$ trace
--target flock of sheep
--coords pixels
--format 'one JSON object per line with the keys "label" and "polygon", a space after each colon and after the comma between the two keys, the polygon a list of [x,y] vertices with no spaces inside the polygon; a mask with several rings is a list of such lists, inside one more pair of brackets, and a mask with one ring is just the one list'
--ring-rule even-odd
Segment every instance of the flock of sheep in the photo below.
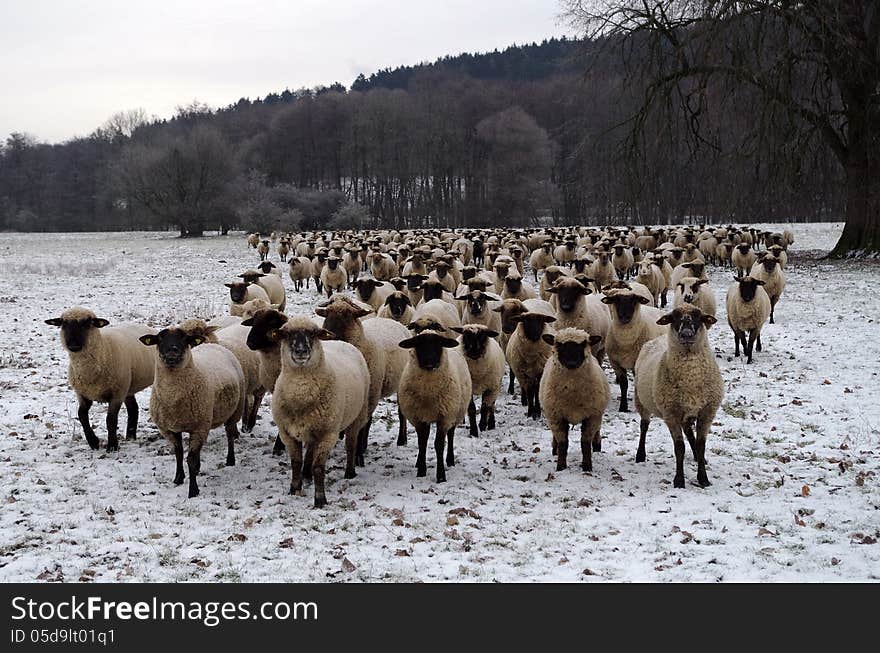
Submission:
{"label": "flock of sheep", "polygon": [[[641,418],[636,462],[645,461],[645,438],[652,417],[663,418],[672,436],[676,461],[674,487],[684,487],[685,437],[697,465],[697,485],[709,486],[705,465],[706,438],[725,389],[706,331],[715,324],[716,296],[705,273],[709,263],[737,270],[726,294],[727,318],[735,340],[735,356],[761,351],[761,327],[770,320],[784,288],[790,232],[763,232],[752,228],[683,226],[660,228],[584,227],[528,230],[384,231],[249,235],[247,242],[259,252],[260,263],[229,284],[230,315],[207,321],[195,318],[158,331],[142,325],[112,325],[84,307],[74,307],[46,323],[61,328],[61,343],[69,355],[69,382],[79,401],[78,419],[93,450],[101,444],[88,420],[92,402],[107,402],[107,451],[118,450],[117,422],[123,402],[127,410],[126,438],[135,438],[138,414],[135,395],[151,385],[150,418],[175,449],[177,485],[185,481],[183,433],[188,433],[189,498],[199,495],[200,452],[210,430],[224,425],[228,444],[226,465],[234,465],[237,430],[252,431],[265,392],[272,393],[271,413],[278,430],[274,453],[288,452],[291,463],[291,494],[302,493],[303,479],[314,479],[314,506],[325,506],[325,462],[339,438],[345,438],[345,478],[352,478],[364,461],[373,414],[381,398],[397,395],[399,423],[397,445],[406,445],[408,423],[414,427],[418,439],[417,476],[427,475],[427,448],[431,426],[435,427],[436,482],[446,481],[446,467],[455,465],[454,432],[467,417],[470,436],[495,428],[495,405],[508,366],[510,394],[517,383],[528,417],[548,420],[557,470],[566,469],[570,426],[581,426],[581,469],[592,472],[592,452],[601,450],[601,422],[612,393],[602,365],[606,357],[620,389],[620,411],[628,411],[628,372],[635,373],[635,406]],[[312,314],[285,315],[286,293],[279,266],[271,260],[273,245],[297,292],[314,290],[322,297]]]}

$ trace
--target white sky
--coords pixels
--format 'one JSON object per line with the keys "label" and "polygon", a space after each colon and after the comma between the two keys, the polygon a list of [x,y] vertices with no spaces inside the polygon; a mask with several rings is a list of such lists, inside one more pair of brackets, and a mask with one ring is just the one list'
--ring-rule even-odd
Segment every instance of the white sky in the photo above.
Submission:
{"label": "white sky", "polygon": [[339,82],[348,87],[360,72],[368,74],[378,69],[433,60],[447,54],[490,50],[572,33],[560,19],[558,0],[324,0],[29,0],[0,0],[0,141],[13,131],[26,131],[45,141],[56,142],[90,133],[114,112],[141,107],[149,114],[167,118],[177,107],[197,99],[214,107],[230,104],[242,97],[257,98],[268,93]]}

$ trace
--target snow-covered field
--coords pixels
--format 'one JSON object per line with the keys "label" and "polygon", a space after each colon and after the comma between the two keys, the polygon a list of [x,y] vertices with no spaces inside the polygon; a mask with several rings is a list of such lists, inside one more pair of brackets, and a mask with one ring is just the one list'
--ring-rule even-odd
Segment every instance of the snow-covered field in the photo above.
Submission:
{"label": "snow-covered field", "polygon": [[[0,296],[0,581],[434,581],[438,580],[499,581],[799,581],[876,580],[880,575],[880,395],[877,389],[880,366],[880,267],[876,262],[821,262],[816,251],[833,246],[841,224],[793,225],[796,239],[788,272],[788,286],[753,366],[732,358],[733,341],[722,311],[730,271],[710,271],[719,302],[719,325],[709,333],[725,379],[726,397],[709,437],[707,456],[712,487],[673,489],[674,458],[669,433],[656,418],[648,435],[648,463],[635,464],[638,415],[617,413],[617,386],[603,424],[604,452],[594,455],[594,473],[584,474],[577,464],[557,474],[545,425],[527,420],[517,398],[501,396],[497,429],[471,440],[461,428],[456,439],[457,463],[441,486],[433,482],[433,448],[429,447],[429,476],[416,479],[414,434],[407,447],[395,447],[396,413],[393,403],[380,403],[365,466],[354,480],[342,480],[343,446],[337,446],[328,472],[328,508],[313,510],[311,487],[303,498],[288,496],[289,462],[270,453],[275,432],[265,403],[254,433],[241,435],[235,467],[226,468],[223,430],[214,432],[204,451],[200,497],[187,500],[185,486],[173,486],[174,456],[148,420],[148,390],[138,396],[142,417],[137,441],[122,440],[119,453],[92,452],[83,441],[57,330],[42,321],[78,303],[113,321],[139,320],[161,327],[194,315],[224,314],[227,297],[223,284],[257,259],[240,236],[182,241],[169,234],[0,235],[0,267],[6,280]],[[289,312],[310,307],[315,295],[298,296],[288,287]],[[106,437],[103,406],[94,406],[91,419],[100,438]],[[690,482],[697,472],[688,451],[685,474]]]}

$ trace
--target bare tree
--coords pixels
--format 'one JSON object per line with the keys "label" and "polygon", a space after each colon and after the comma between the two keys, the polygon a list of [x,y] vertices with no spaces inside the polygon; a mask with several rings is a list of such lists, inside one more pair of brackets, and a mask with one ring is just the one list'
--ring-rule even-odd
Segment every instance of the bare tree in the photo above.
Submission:
{"label": "bare tree", "polygon": [[562,0],[564,15],[589,37],[603,39],[607,46],[615,48],[648,79],[642,108],[633,118],[633,127],[640,128],[653,105],[673,98],[680,104],[694,138],[701,139],[700,120],[710,109],[713,84],[730,83],[755,89],[762,103],[755,110],[755,126],[774,124],[761,114],[781,112],[797,119],[802,132],[818,135],[827,144],[845,173],[846,225],[832,256],[880,252],[880,57],[880,2],[874,0],[630,0],[625,2]]}

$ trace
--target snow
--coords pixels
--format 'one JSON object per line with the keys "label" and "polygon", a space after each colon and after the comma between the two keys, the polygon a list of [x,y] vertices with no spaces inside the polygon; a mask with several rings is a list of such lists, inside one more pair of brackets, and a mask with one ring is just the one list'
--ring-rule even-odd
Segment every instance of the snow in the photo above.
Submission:
{"label": "snow", "polygon": [[[137,441],[122,440],[119,453],[92,452],[83,441],[57,330],[42,323],[73,304],[84,304],[112,321],[140,320],[161,327],[189,317],[226,313],[225,282],[257,258],[240,236],[182,240],[166,233],[0,235],[0,267],[9,281],[0,292],[0,503],[0,579],[4,581],[457,581],[862,581],[880,576],[880,471],[877,460],[880,449],[878,263],[819,261],[816,251],[832,248],[842,224],[796,224],[786,290],[752,366],[732,357],[733,341],[722,311],[730,270],[710,270],[719,308],[719,324],[709,332],[726,384],[726,395],[707,442],[709,489],[694,486],[696,470],[688,451],[685,489],[673,489],[674,458],[669,433],[657,418],[648,433],[648,463],[635,464],[638,415],[618,413],[616,384],[603,425],[603,452],[593,455],[594,473],[581,473],[574,453],[568,470],[556,473],[546,424],[527,420],[517,398],[501,395],[496,429],[472,440],[461,427],[455,442],[457,463],[440,486],[433,481],[433,447],[429,447],[429,477],[415,478],[415,433],[406,447],[396,447],[396,410],[392,401],[380,403],[365,466],[352,481],[342,479],[344,450],[336,446],[328,473],[328,508],[313,510],[311,486],[304,497],[288,496],[288,459],[271,455],[275,431],[265,402],[254,433],[240,436],[235,467],[225,468],[225,437],[215,430],[204,450],[200,497],[187,500],[185,486],[173,486],[174,458],[148,418],[149,390],[137,396],[142,412]],[[315,291],[299,296],[288,286],[289,312],[310,310]],[[103,440],[105,407],[92,408],[92,423]]]}

